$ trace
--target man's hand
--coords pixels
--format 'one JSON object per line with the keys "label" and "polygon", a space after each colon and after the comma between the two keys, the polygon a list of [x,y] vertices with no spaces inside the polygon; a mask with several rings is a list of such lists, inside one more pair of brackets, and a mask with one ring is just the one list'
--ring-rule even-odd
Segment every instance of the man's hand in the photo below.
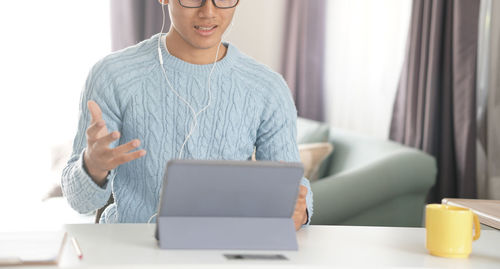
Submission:
{"label": "man's hand", "polygon": [[295,207],[294,213],[292,217],[294,221],[296,231],[300,229],[302,225],[306,223],[308,219],[306,210],[307,210],[306,200],[306,196],[308,191],[306,187],[301,185],[299,189],[299,193]]}
{"label": "man's hand", "polygon": [[143,156],[146,154],[146,150],[140,150],[133,152],[129,152],[140,145],[140,141],[136,139],[112,149],[108,146],[120,137],[120,133],[116,131],[109,133],[106,127],[106,124],[102,117],[102,112],[97,103],[93,101],[89,101],[87,105],[91,115],[91,122],[86,131],[87,141],[87,147],[84,154],[84,163],[87,170],[91,177],[98,185],[103,186],[109,171],[124,163],[134,160]]}

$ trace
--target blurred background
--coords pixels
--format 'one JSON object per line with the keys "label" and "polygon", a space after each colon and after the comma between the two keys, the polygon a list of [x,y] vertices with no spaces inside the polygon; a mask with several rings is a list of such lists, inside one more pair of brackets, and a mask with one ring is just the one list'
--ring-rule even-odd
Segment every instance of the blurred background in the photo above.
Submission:
{"label": "blurred background", "polygon": [[[428,197],[429,202],[449,197],[500,199],[500,126],[500,81],[497,76],[500,56],[500,5],[499,1],[339,0],[294,1],[290,0],[241,0],[236,13],[234,27],[226,39],[241,50],[284,76],[294,96],[299,116],[368,137],[393,141],[422,151],[436,158],[438,170],[436,182]],[[77,125],[79,97],[89,70],[103,56],[141,41],[158,32],[161,26],[161,10],[157,0],[89,0],[82,2],[54,0],[50,1],[8,1],[0,11],[1,48],[0,139],[2,144],[0,194],[1,229],[32,225],[34,220],[40,225],[81,222],[93,222],[93,214],[81,215],[71,210],[63,198],[45,199],[56,194],[61,172],[70,151]]]}

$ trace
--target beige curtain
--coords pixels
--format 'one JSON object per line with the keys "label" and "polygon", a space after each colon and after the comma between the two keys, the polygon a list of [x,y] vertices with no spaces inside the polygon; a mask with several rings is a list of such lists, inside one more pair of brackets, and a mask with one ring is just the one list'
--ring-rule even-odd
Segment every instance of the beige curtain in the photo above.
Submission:
{"label": "beige curtain", "polygon": [[478,118],[477,123],[478,130],[477,153],[477,181],[478,197],[484,199],[493,199],[500,200],[500,89],[500,44],[500,1],[486,0],[482,0],[480,10],[481,10],[479,31],[478,72],[477,95]]}

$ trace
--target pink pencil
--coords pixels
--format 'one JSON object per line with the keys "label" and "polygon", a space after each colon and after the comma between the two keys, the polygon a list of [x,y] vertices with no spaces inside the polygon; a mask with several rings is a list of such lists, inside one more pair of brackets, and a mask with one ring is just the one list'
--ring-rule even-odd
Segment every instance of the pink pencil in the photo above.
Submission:
{"label": "pink pencil", "polygon": [[75,250],[77,255],[80,260],[83,258],[83,255],[79,245],[75,237],[71,237],[72,244]]}

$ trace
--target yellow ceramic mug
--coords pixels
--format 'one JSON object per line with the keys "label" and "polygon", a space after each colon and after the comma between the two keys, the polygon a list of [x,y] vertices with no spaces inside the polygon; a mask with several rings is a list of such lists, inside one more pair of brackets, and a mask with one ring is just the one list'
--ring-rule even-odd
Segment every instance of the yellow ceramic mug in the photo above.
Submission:
{"label": "yellow ceramic mug", "polygon": [[[430,204],[426,206],[426,247],[432,255],[444,257],[461,258],[467,258],[471,252],[472,241],[477,240],[480,236],[480,226],[478,218],[470,209],[440,204]],[[476,229],[473,236],[473,224]]]}

